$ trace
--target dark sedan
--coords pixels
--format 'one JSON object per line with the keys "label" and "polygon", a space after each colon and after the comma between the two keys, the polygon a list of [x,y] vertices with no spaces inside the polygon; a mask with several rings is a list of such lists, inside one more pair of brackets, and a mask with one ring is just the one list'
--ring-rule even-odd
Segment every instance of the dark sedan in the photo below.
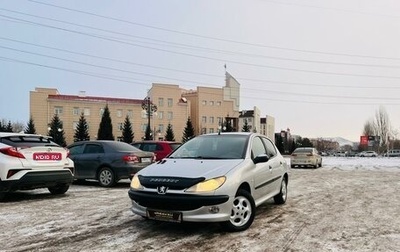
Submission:
{"label": "dark sedan", "polygon": [[155,155],[151,152],[146,152],[134,147],[127,143],[108,140],[97,140],[95,141],[89,141],[75,142],[67,147],[70,151],[70,158],[74,161],[75,167],[75,172],[74,177],[79,180],[92,179],[98,180],[100,185],[106,187],[110,187],[114,185],[121,179],[131,178],[137,172],[155,161]]}

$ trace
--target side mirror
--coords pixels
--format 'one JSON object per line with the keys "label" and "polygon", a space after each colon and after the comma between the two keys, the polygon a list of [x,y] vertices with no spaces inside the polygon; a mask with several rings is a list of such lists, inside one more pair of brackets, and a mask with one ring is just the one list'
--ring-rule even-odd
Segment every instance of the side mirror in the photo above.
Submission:
{"label": "side mirror", "polygon": [[262,154],[258,155],[258,156],[254,158],[253,163],[254,161],[254,164],[267,162],[270,158],[269,155],[265,154]]}

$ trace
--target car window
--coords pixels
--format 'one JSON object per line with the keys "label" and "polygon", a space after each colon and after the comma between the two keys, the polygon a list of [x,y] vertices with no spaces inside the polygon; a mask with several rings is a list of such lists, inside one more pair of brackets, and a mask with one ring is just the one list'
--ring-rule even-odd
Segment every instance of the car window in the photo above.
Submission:
{"label": "car window", "polygon": [[83,152],[83,146],[85,145],[81,144],[79,145],[75,145],[68,148],[70,152],[71,155],[75,155],[82,154]]}
{"label": "car window", "polygon": [[44,146],[60,146],[48,138],[40,136],[10,136],[8,137],[4,137],[0,139],[0,142],[15,147],[25,147]]}
{"label": "car window", "polygon": [[276,150],[273,144],[270,140],[266,138],[262,138],[267,150],[267,154],[271,157],[276,156],[277,154]]}
{"label": "car window", "polygon": [[104,150],[102,146],[101,145],[93,144],[86,144],[84,151],[85,154],[103,153],[104,153]]}
{"label": "car window", "polygon": [[266,152],[265,147],[262,141],[259,137],[255,137],[253,140],[252,145],[252,158],[254,158],[262,154],[266,154]]}
{"label": "car window", "polygon": [[177,143],[171,143],[170,146],[172,150],[174,150],[178,148],[181,144]]}

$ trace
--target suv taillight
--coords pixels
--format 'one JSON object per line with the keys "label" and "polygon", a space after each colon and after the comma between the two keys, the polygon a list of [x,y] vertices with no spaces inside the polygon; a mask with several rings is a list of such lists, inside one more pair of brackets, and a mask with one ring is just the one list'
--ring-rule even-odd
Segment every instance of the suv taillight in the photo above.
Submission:
{"label": "suv taillight", "polygon": [[25,159],[25,158],[22,153],[19,152],[17,148],[13,147],[9,147],[7,148],[2,148],[1,147],[0,152],[6,155],[14,157],[21,158]]}

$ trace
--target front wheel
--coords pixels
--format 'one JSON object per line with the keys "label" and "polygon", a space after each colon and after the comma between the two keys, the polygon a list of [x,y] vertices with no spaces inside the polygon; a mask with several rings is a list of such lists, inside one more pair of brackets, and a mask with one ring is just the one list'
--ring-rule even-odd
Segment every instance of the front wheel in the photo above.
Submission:
{"label": "front wheel", "polygon": [[223,227],[227,230],[232,232],[236,232],[245,230],[250,227],[254,219],[255,215],[255,204],[254,200],[252,196],[247,190],[239,189],[236,195],[232,206],[230,220],[222,223]]}
{"label": "front wheel", "polygon": [[106,187],[110,187],[114,185],[116,183],[115,178],[115,176],[113,172],[110,168],[106,167],[104,167],[99,171],[98,178],[98,179],[100,186]]}
{"label": "front wheel", "polygon": [[54,187],[49,187],[48,189],[51,194],[56,195],[63,194],[68,191],[69,187],[69,185],[67,184],[59,184],[61,185],[52,186]]}
{"label": "front wheel", "polygon": [[274,197],[274,202],[277,204],[284,204],[286,202],[287,198],[287,182],[285,177],[283,177],[281,184],[280,192],[275,196]]}

